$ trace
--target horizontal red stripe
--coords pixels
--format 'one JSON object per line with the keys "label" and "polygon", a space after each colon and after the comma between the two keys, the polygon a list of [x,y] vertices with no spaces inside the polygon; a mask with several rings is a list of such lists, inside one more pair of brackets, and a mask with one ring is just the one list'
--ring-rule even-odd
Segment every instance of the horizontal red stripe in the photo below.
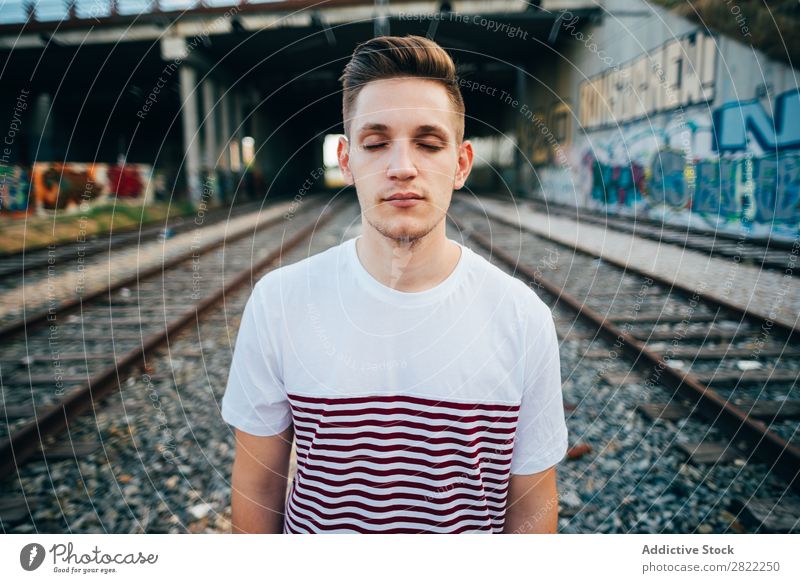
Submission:
{"label": "horizontal red stripe", "polygon": [[[517,427],[497,427],[493,426],[461,427],[450,425],[435,425],[422,422],[405,420],[401,421],[374,419],[359,421],[331,423],[324,421],[301,419],[301,421],[313,425],[316,434],[321,435],[323,431],[331,429],[348,428],[387,427],[395,427],[399,429],[415,429],[432,432],[444,432],[457,433],[463,435],[473,435],[477,433],[489,431],[499,435],[513,435]],[[312,429],[304,428],[307,432]]]}
{"label": "horizontal red stripe", "polygon": [[379,408],[339,409],[335,410],[304,407],[292,405],[293,412],[319,415],[324,418],[358,416],[365,415],[376,416],[403,415],[461,422],[474,422],[478,421],[497,422],[516,422],[519,416],[515,415],[502,416],[481,414],[477,415],[460,415],[406,408]]}
{"label": "horizontal red stripe", "polygon": [[[464,471],[453,471],[441,473],[441,474],[406,468],[395,468],[377,469],[365,467],[349,468],[346,469],[330,467],[315,461],[306,461],[303,465],[303,470],[314,470],[335,476],[346,476],[355,473],[361,473],[376,476],[407,476],[413,478],[424,478],[432,481],[449,479],[463,476]],[[489,469],[483,469],[482,475],[468,476],[477,481],[500,483],[496,480],[493,481],[483,475],[487,473],[495,474],[500,473]],[[509,472],[504,470],[501,474],[507,477]]]}
{"label": "horizontal red stripe", "polygon": [[[380,476],[386,477],[394,475],[403,476],[413,479],[419,478],[434,481],[440,481],[463,476],[463,470],[441,474],[439,478],[431,478],[424,472],[402,468],[395,470],[372,470],[368,468],[356,468],[343,470],[318,464],[298,463],[298,473],[302,473],[305,478],[319,480],[319,476],[307,474],[305,470],[311,470],[334,477],[350,476],[356,473],[379,477]],[[486,468],[479,476],[468,476],[481,485],[480,489],[487,491],[495,491],[504,489],[510,482],[510,473],[493,471]],[[433,485],[422,482],[408,482],[414,484],[418,487],[428,490],[446,487],[447,483],[440,485]],[[401,480],[393,480],[389,482],[376,482],[379,487],[383,487],[397,485]],[[458,483],[466,488],[469,483]],[[488,475],[502,476],[493,478]]]}
{"label": "horizontal red stripe", "polygon": [[[419,517],[410,517],[390,518],[386,517],[380,518],[367,518],[358,513],[350,512],[342,512],[338,513],[331,513],[323,517],[328,520],[359,520],[362,522],[375,524],[377,526],[401,522],[418,524],[436,527],[446,527],[455,525],[468,520],[486,522],[490,522],[489,516],[466,514],[468,515],[457,516],[445,521],[440,521]],[[298,508],[319,518],[324,518],[319,515],[317,510],[311,506],[299,501],[295,498],[290,501],[293,512]],[[348,524],[348,528],[355,525]]]}
{"label": "horizontal red stripe", "polygon": [[[505,458],[513,459],[513,448],[497,446],[479,447],[472,450],[447,447],[439,450],[422,446],[414,446],[402,444],[394,445],[375,445],[361,442],[345,445],[322,443],[314,442],[304,437],[296,441],[296,449],[298,456],[305,456],[311,451],[343,457],[351,457],[352,452],[362,452],[380,454],[394,454],[403,455],[407,454],[417,457],[413,454],[425,454],[434,459],[456,457],[465,461],[472,461],[482,458]],[[425,459],[418,458],[421,463],[428,463]]]}
{"label": "horizontal red stripe", "polygon": [[510,412],[519,410],[519,405],[484,404],[476,403],[465,403],[451,402],[404,395],[397,395],[327,398],[323,397],[311,397],[292,394],[287,394],[291,404],[295,406],[292,400],[304,403],[310,403],[334,405],[372,403],[378,402],[385,403],[409,403],[462,410],[506,411]]}
{"label": "horizontal red stripe", "polygon": [[[411,458],[398,457],[391,461],[387,461],[386,464],[405,464],[404,470],[410,475],[417,475],[417,470],[436,469],[440,470],[450,468],[459,470],[461,474],[469,473],[476,479],[492,476],[500,477],[504,479],[510,475],[510,467],[511,461],[505,462],[492,462],[485,460],[477,468],[467,462],[460,460],[449,459],[445,461],[433,462]],[[350,460],[346,459],[316,456],[312,458],[305,454],[297,457],[298,468],[304,468],[314,469],[321,467],[356,472],[360,471],[364,466],[356,463],[360,461],[370,461],[368,460]],[[384,467],[378,462],[370,462],[379,468]],[[348,464],[350,468],[342,468],[341,464]]]}
{"label": "horizontal red stripe", "polygon": [[[388,501],[402,499],[417,501],[423,501],[429,504],[446,504],[456,500],[472,501],[485,503],[490,512],[504,512],[505,504],[505,495],[502,502],[482,494],[469,494],[461,492],[455,493],[448,497],[438,497],[440,492],[431,492],[426,495],[408,492],[402,492],[383,494],[368,492],[362,489],[347,489],[335,491],[318,487],[308,482],[307,475],[302,484],[296,490],[308,490],[329,498],[333,499],[356,495],[370,500],[381,501]],[[503,505],[502,509],[493,508],[489,503]]]}
{"label": "horizontal red stripe", "polygon": [[[331,451],[344,452],[353,451],[361,449],[365,450],[381,452],[416,453],[428,455],[432,457],[441,456],[457,455],[460,454],[466,457],[472,457],[487,453],[495,455],[509,455],[513,453],[513,448],[480,447],[474,450],[465,450],[460,448],[430,449],[421,446],[401,445],[358,444],[338,445],[333,445],[314,443],[313,447],[315,451]],[[299,455],[301,446],[298,442],[298,453]],[[308,445],[302,446],[304,450],[308,449]]]}
{"label": "horizontal red stripe", "polygon": [[444,464],[434,467],[417,464],[411,467],[390,468],[382,466],[376,469],[360,465],[348,468],[341,468],[324,461],[314,460],[307,462],[304,458],[302,465],[298,460],[298,470],[313,470],[319,472],[324,472],[332,476],[345,476],[360,473],[375,476],[384,476],[398,475],[407,476],[412,479],[421,478],[440,481],[440,478],[428,478],[427,469],[443,470],[452,469],[450,473],[441,474],[445,477],[454,474],[462,477],[466,475],[475,482],[486,484],[504,484],[510,477],[509,468],[499,468],[483,467],[479,471],[473,468],[460,466],[456,464]]}
{"label": "horizontal red stripe", "polygon": [[316,531],[313,531],[303,524],[301,525],[295,521],[288,511],[286,514],[285,522],[292,525],[292,534],[309,534],[316,533]]}
{"label": "horizontal red stripe", "polygon": [[[507,493],[498,494],[482,492],[479,488],[468,489],[463,487],[453,488],[446,492],[439,492],[425,489],[424,493],[392,492],[383,495],[366,492],[351,488],[347,488],[341,497],[332,497],[328,488],[318,486],[316,482],[305,477],[303,484],[297,491],[312,492],[321,496],[320,500],[330,499],[333,503],[346,496],[357,496],[363,504],[382,502],[392,502],[397,501],[398,504],[423,503],[432,507],[441,506],[455,502],[467,502],[483,505],[489,513],[500,515],[504,514],[508,500]],[[469,490],[473,493],[468,494],[463,490]]]}
{"label": "horizontal red stripe", "polygon": [[[311,524],[319,531],[326,532],[342,529],[351,530],[363,534],[428,534],[433,532],[430,531],[404,527],[400,528],[391,528],[379,530],[371,530],[352,524],[344,526],[338,525],[324,526],[316,520],[303,513],[295,511],[290,518],[297,529],[304,528],[306,533],[317,532],[312,530],[299,521],[300,519]],[[446,534],[458,534],[469,531],[481,531],[488,532],[493,529],[490,527],[482,527],[474,525],[463,525],[463,526],[447,531]]]}
{"label": "horizontal red stripe", "polygon": [[[407,480],[396,480],[389,482],[379,482],[365,478],[359,477],[353,477],[342,480],[332,480],[326,477],[322,477],[314,475],[302,474],[302,468],[298,468],[298,481],[305,483],[311,481],[329,486],[333,488],[338,488],[359,485],[371,487],[377,489],[389,487],[404,488],[411,488],[428,492],[435,491],[435,486]],[[489,494],[500,497],[506,496],[510,481],[508,481],[498,488],[488,488],[473,484],[466,483],[458,484],[458,487],[476,492]]]}
{"label": "horizontal red stripe", "polygon": [[464,440],[454,437],[427,437],[416,434],[397,432],[383,434],[376,432],[367,431],[350,433],[339,435],[332,435],[318,436],[306,430],[295,428],[295,433],[309,434],[313,437],[319,437],[328,440],[341,440],[350,443],[357,439],[379,440],[383,441],[391,439],[405,439],[432,444],[458,445],[468,447],[490,443],[501,445],[507,445],[507,439],[484,436],[476,438],[471,441]]}
{"label": "horizontal red stripe", "polygon": [[433,506],[424,506],[401,503],[383,506],[376,506],[358,501],[346,501],[334,502],[319,498],[311,492],[305,492],[299,489],[294,494],[294,500],[298,499],[313,502],[326,509],[348,508],[358,508],[374,514],[379,514],[382,512],[403,511],[425,513],[435,516],[448,517],[461,510],[468,510],[488,513],[488,507],[483,504],[476,504],[472,502],[466,502],[445,508]]}
{"label": "horizontal red stripe", "polygon": [[294,416],[293,420],[296,428],[300,428],[306,431],[318,431],[322,429],[341,429],[378,427],[382,428],[415,429],[431,432],[449,432],[466,434],[482,431],[500,436],[507,435],[513,436],[505,438],[511,443],[517,424],[508,425],[494,424],[482,424],[462,426],[448,423],[438,424],[425,420],[406,420],[373,418],[351,421],[330,421],[326,419],[315,419],[302,416]]}
{"label": "horizontal red stripe", "polygon": [[305,460],[309,460],[332,463],[348,463],[363,462],[377,464],[403,463],[408,464],[421,465],[424,467],[435,469],[454,466],[461,467],[479,472],[482,470],[479,464],[492,463],[498,465],[510,466],[512,460],[495,461],[490,458],[480,458],[473,461],[472,463],[450,458],[439,462],[431,462],[427,460],[421,460],[417,458],[401,456],[382,457],[361,456],[350,458],[344,458],[313,453],[305,457]]}

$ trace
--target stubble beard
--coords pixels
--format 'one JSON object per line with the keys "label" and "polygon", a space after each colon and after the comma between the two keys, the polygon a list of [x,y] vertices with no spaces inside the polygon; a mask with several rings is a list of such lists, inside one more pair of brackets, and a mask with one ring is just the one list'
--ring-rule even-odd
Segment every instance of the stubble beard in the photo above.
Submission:
{"label": "stubble beard", "polygon": [[413,249],[438,226],[445,217],[444,215],[430,224],[415,228],[401,227],[398,229],[393,229],[387,224],[371,220],[367,215],[366,222],[381,235],[393,241],[398,245],[409,249]]}

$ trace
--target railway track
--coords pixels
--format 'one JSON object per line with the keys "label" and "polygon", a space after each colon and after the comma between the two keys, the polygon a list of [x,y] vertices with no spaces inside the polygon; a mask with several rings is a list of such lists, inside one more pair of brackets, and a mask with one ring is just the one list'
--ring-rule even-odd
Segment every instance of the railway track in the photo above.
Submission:
{"label": "railway track", "polygon": [[140,245],[144,242],[156,240],[168,230],[171,235],[177,235],[199,228],[194,219],[200,216],[204,227],[258,210],[260,203],[248,203],[231,208],[218,208],[205,211],[201,215],[179,216],[155,223],[144,224],[137,228],[121,230],[111,234],[95,236],[84,242],[73,241],[49,247],[43,247],[0,256],[0,292],[26,284],[30,284],[49,276],[78,269],[78,265],[82,266],[91,258],[127,247]]}
{"label": "railway track", "polygon": [[[708,231],[688,226],[676,226],[642,217],[633,218],[606,214],[591,209],[579,208],[536,200],[526,200],[520,204],[538,212],[560,216],[620,232],[629,233],[642,238],[693,250],[717,257],[721,257],[745,264],[749,264],[768,270],[784,272],[795,263],[792,258],[793,243],[782,239],[751,239],[729,233]],[[795,270],[790,268],[789,272],[796,276]]]}
{"label": "railway track", "polygon": [[[54,460],[84,456],[102,446],[95,441],[73,442],[71,427],[85,411],[96,414],[102,400],[115,391],[136,370],[150,371],[148,357],[182,331],[213,315],[214,310],[230,295],[250,285],[255,277],[277,264],[283,254],[304,242],[341,209],[332,210],[321,201],[309,201],[290,222],[280,214],[245,233],[174,258],[167,264],[138,275],[136,283],[118,284],[79,303],[60,307],[57,326],[46,325],[37,314],[36,320],[16,327],[28,333],[6,342],[0,366],[3,413],[0,417],[0,480],[18,473],[23,464],[35,459]],[[59,437],[65,432],[71,437],[66,444]]]}
{"label": "railway track", "polygon": [[[119,418],[126,437],[133,409],[118,411],[119,403],[99,403],[103,395],[93,387],[92,416],[71,417],[67,425],[67,432],[54,439],[39,439],[31,456],[48,460],[47,465],[20,462],[14,478],[25,481],[27,497],[24,503],[17,501],[17,513],[30,514],[45,505],[55,506],[70,529],[75,518],[77,493],[68,484],[78,483],[83,486],[98,479],[87,477],[87,472],[102,465],[97,458],[105,456],[108,465],[113,467],[113,476],[91,488],[101,488],[108,493],[89,495],[85,513],[75,527],[76,532],[104,529],[115,532],[165,532],[176,527],[179,531],[208,532],[210,527],[189,523],[198,507],[213,506],[224,510],[228,496],[228,485],[217,476],[229,462],[217,458],[205,459],[218,447],[222,447],[207,421],[198,420],[193,410],[200,400],[207,400],[210,417],[219,424],[217,406],[225,376],[221,372],[212,391],[205,377],[210,358],[227,351],[211,342],[211,335],[230,335],[230,331],[221,331],[229,316],[210,308],[205,313],[186,305],[185,297],[169,290],[191,289],[191,268],[185,263],[180,273],[171,269],[150,279],[142,278],[142,288],[121,288],[101,299],[100,312],[105,319],[83,313],[83,325],[77,325],[73,334],[86,343],[77,351],[82,363],[106,358],[107,369],[113,367],[118,378],[110,390],[126,408],[136,399],[147,401],[147,391],[133,374],[140,372],[147,385],[167,386],[174,382],[184,387],[180,389],[181,408],[173,413],[169,426],[174,430],[176,443],[186,443],[186,435],[201,445],[199,451],[184,454],[184,459],[169,470],[151,459],[157,454],[144,451],[156,441],[160,448],[163,440],[155,438],[162,426],[150,430],[140,429],[135,439],[132,426],[124,445],[137,452],[126,460],[120,459],[114,438],[107,435],[109,417]],[[684,388],[674,389],[668,383],[668,373],[644,362],[641,351],[626,347],[613,331],[597,332],[597,319],[576,320],[565,313],[573,310],[568,294],[578,299],[577,306],[587,305],[627,335],[659,354],[664,364],[682,371],[712,374],[722,362],[738,378],[743,373],[750,378],[743,382],[715,387],[718,394],[741,408],[756,392],[756,401],[763,397],[752,373],[768,371],[777,362],[800,370],[795,338],[790,331],[773,330],[765,343],[743,342],[733,332],[734,326],[753,331],[759,329],[761,320],[739,314],[733,321],[723,319],[732,311],[719,306],[712,307],[699,296],[663,284],[631,271],[618,270],[585,254],[571,252],[560,245],[528,233],[521,233],[519,227],[484,217],[462,202],[455,202],[451,215],[457,218],[470,246],[477,251],[483,250],[526,280],[535,281],[540,290],[546,291],[545,280],[549,281],[555,308],[561,319],[558,323],[560,335],[578,339],[573,344],[585,346],[601,334],[609,339],[603,346],[580,350],[581,366],[595,368],[615,401],[624,394],[635,400],[630,409],[638,408],[640,419],[648,420],[655,416],[650,428],[667,424],[678,438],[686,434],[706,436],[705,444],[669,439],[669,451],[703,467],[726,467],[727,474],[736,476],[752,467],[759,466],[750,473],[758,473],[762,466],[784,477],[786,471],[779,471],[776,463],[761,463],[751,444],[739,444],[742,431],[733,439],[722,439],[726,435],[730,436],[730,426],[717,414],[712,429],[704,430],[701,422],[706,414],[700,398],[690,399]],[[747,410],[749,418],[790,441],[795,430],[791,413],[792,399],[786,398],[775,417],[773,405],[754,405]],[[139,349],[150,331],[165,329],[167,321],[176,321],[181,314],[188,319],[182,333],[177,330],[167,332],[168,344],[161,342],[128,368],[119,368],[113,361],[113,352],[121,356],[130,353],[120,349]],[[798,516],[784,511],[789,498],[779,499],[788,480],[777,480],[781,485],[774,499],[741,496],[744,512],[772,516],[760,529],[779,531],[783,526],[774,524],[775,509],[779,509],[786,516]],[[224,311],[239,315],[247,295],[244,284],[238,292],[226,290]],[[593,411],[582,400],[570,414],[587,416],[601,422],[613,409],[605,402]],[[44,372],[53,373],[52,363],[48,364],[47,328],[40,328],[30,353],[44,353]],[[232,247],[230,241],[225,250],[225,260],[221,263],[203,260],[203,276],[225,269],[229,274],[235,267],[227,257]],[[253,255],[264,256],[277,245],[274,238],[263,244],[253,239],[240,241]],[[591,497],[579,508],[586,514],[602,515],[605,502]],[[789,397],[794,386],[776,377],[778,384],[767,383],[770,392]],[[0,377],[5,381],[9,364],[19,368],[20,358],[26,358],[21,350],[13,359],[0,358]],[[772,359],[758,368],[738,369],[735,363],[756,361],[754,350],[760,347],[757,356]],[[304,227],[304,217],[298,214],[283,237],[290,239]],[[16,394],[40,395],[47,390],[47,386],[27,383]],[[209,488],[215,483],[220,495],[194,499],[195,489]],[[675,336],[675,327],[688,318],[688,326],[683,326],[679,344],[667,354],[671,341]],[[113,314],[113,335],[108,328],[98,332],[92,322],[108,322]],[[561,480],[579,467],[566,461],[560,472]],[[246,260],[242,268],[248,282],[259,277],[254,267],[251,275]],[[131,491],[148,489],[149,482],[154,492],[141,500]],[[648,385],[647,397],[636,399],[643,391],[630,394],[636,385]],[[597,471],[590,470],[591,474],[581,474],[576,482],[591,482]],[[159,392],[165,409],[172,393],[150,388]],[[742,468],[732,467],[731,458],[748,460]],[[624,351],[639,368],[635,372],[621,355]],[[144,319],[142,324],[125,324],[124,317]],[[630,521],[612,530],[618,532],[633,528]],[[119,516],[127,513],[135,517],[131,526]],[[223,277],[205,290],[221,289]],[[226,372],[227,364],[218,362],[212,367]],[[644,460],[621,459],[621,464],[640,463]],[[725,491],[731,487],[719,481],[715,487]],[[173,380],[178,365],[182,365],[180,379]],[[65,497],[73,501],[64,511],[62,501]],[[185,483],[191,485],[191,490],[175,491]],[[169,305],[174,308],[175,318],[167,317]],[[124,498],[115,499],[111,492],[124,492]],[[159,326],[151,327],[150,318],[161,320]],[[702,334],[706,330],[722,329],[722,333]],[[670,510],[681,512],[679,499]],[[3,517],[4,501],[0,499],[0,523]],[[679,480],[674,476],[669,479],[673,489]],[[64,418],[66,409],[63,405],[56,408]],[[68,458],[76,462],[49,463]],[[630,484],[631,492],[643,486]],[[49,494],[46,485],[48,480],[53,485]],[[572,486],[562,484],[562,493]],[[204,503],[186,505],[187,500]],[[63,523],[53,531],[65,530]],[[656,465],[668,456],[663,453]],[[81,459],[90,460],[81,468]],[[167,510],[158,510],[165,501]],[[520,269],[521,262],[531,269]],[[169,378],[163,378],[166,370],[170,372]],[[9,393],[4,383],[4,396]],[[126,335],[137,336],[129,341]],[[82,316],[78,309],[73,315]],[[121,382],[125,386],[116,391]]]}
{"label": "railway track", "polygon": [[[194,234],[190,242],[184,241],[191,249],[173,256],[167,257],[171,252],[166,247],[155,251],[157,262],[153,263],[153,250],[145,248],[144,255],[149,256],[150,267],[142,267],[132,271],[123,265],[122,272],[129,272],[128,277],[116,279],[112,285],[103,287],[96,285],[89,286],[90,291],[82,291],[64,295],[59,299],[60,293],[54,293],[50,285],[50,274],[47,275],[48,287],[32,285],[29,290],[22,284],[22,297],[33,296],[31,307],[24,307],[22,318],[11,312],[0,316],[0,337],[7,339],[22,335],[33,329],[51,324],[53,320],[62,319],[80,310],[84,304],[106,297],[109,291],[126,290],[121,293],[129,293],[131,286],[136,286],[142,277],[149,277],[194,255],[206,253],[226,243],[248,235],[250,230],[234,227],[234,232],[226,231],[231,223],[237,223],[232,213],[229,221],[225,221],[223,225],[226,230],[225,236],[207,243],[203,242],[201,233],[203,229],[215,227],[214,223],[206,225],[203,220],[201,227],[194,223],[191,230]],[[126,251],[123,255],[104,259],[108,276],[115,266],[115,262],[131,262],[135,265],[139,265],[143,249],[135,245],[130,251]],[[264,213],[259,213],[259,221],[264,220],[262,214],[267,217],[270,211],[266,209]],[[247,219],[246,213],[237,213],[237,218]],[[75,283],[75,278],[66,277],[68,281]],[[36,297],[36,293],[43,293],[45,297]],[[54,276],[53,281],[59,282],[59,278]],[[148,264],[148,257],[142,261]],[[75,275],[64,272],[61,275]],[[12,296],[19,291],[14,289]]]}
{"label": "railway track", "polygon": [[[532,233],[511,220],[458,199],[452,204],[451,219],[473,244],[549,296],[555,305],[568,310],[607,341],[606,348],[590,350],[583,356],[588,366],[622,357],[631,362],[622,372],[598,371],[604,382],[620,388],[625,386],[664,387],[659,400],[637,402],[637,410],[653,422],[708,423],[707,439],[692,442],[681,439],[679,430],[672,446],[681,450],[691,464],[725,464],[744,459],[756,463],[781,478],[787,491],[799,492],[800,455],[798,431],[800,408],[796,395],[800,365],[800,334],[793,328],[758,316],[729,303],[720,302],[704,294],[702,289],[686,289],[620,265],[616,265]],[[743,498],[739,510],[755,522],[766,521],[765,529],[777,531],[800,528],[800,506],[778,499]],[[571,334],[562,327],[562,336]]]}

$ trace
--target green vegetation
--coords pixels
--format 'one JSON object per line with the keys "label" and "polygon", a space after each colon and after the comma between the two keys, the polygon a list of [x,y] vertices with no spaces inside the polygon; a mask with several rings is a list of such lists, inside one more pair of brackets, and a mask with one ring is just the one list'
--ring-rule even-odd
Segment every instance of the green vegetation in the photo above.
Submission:
{"label": "green vegetation", "polygon": [[35,248],[54,243],[74,241],[84,234],[86,238],[107,234],[113,226],[114,231],[135,229],[146,223],[164,222],[167,216],[174,217],[194,212],[190,203],[174,203],[170,206],[164,203],[153,203],[144,205],[140,203],[119,202],[91,206],[86,212],[82,212],[75,206],[68,210],[50,211],[47,216],[30,215],[26,217],[0,217],[0,253],[18,252],[25,248]]}

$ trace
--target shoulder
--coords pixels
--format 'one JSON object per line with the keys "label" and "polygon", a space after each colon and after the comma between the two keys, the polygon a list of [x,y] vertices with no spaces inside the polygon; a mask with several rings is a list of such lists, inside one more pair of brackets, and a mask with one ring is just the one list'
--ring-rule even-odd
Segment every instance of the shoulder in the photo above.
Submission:
{"label": "shoulder", "polygon": [[478,286],[482,294],[494,302],[501,302],[513,310],[520,319],[548,320],[552,318],[551,310],[538,294],[533,284],[528,285],[520,279],[509,274],[474,251],[467,248],[471,256],[472,273],[473,283]]}
{"label": "shoulder", "polygon": [[341,251],[346,242],[340,244],[291,264],[285,265],[272,270],[261,277],[257,282],[253,290],[253,297],[262,302],[271,302],[284,300],[289,297],[296,298],[298,294],[315,288],[319,282],[329,280],[330,276],[336,272],[338,263],[341,259]]}

